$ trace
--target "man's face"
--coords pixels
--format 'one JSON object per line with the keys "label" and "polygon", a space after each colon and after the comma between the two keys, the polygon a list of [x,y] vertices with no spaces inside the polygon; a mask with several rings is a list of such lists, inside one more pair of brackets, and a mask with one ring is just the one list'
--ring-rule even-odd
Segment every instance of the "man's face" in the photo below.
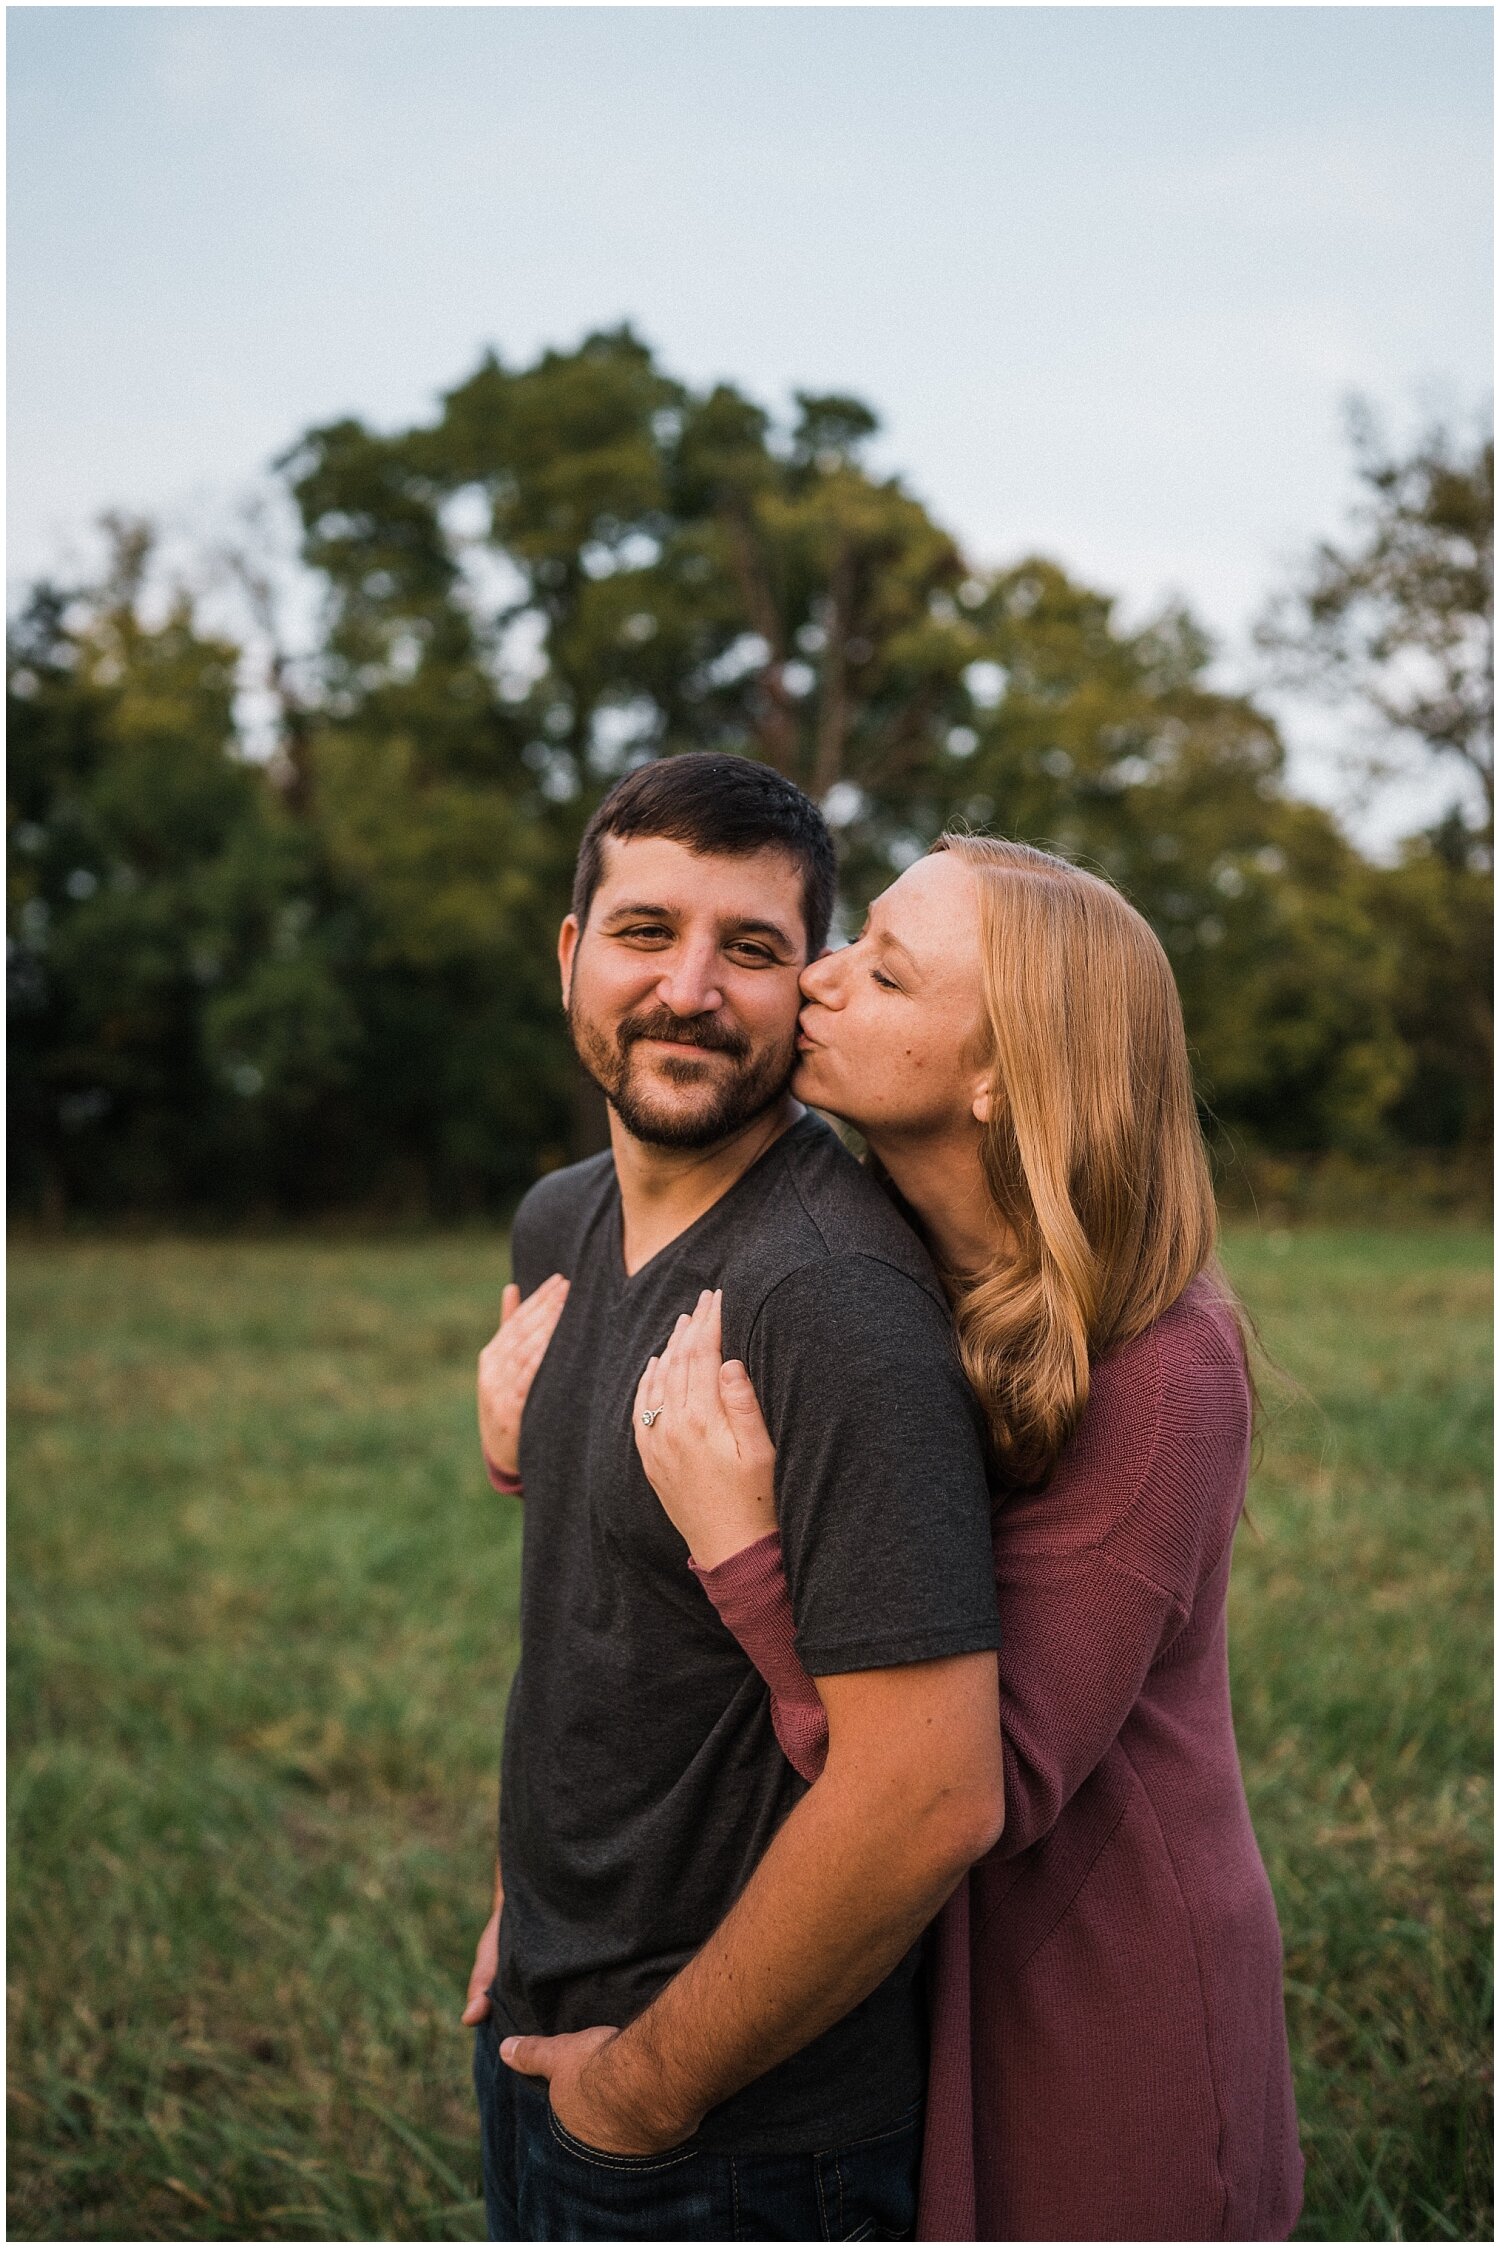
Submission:
{"label": "man's face", "polygon": [[571,914],[563,925],[558,949],[570,1030],[580,1059],[633,1136],[654,1146],[702,1149],[733,1135],[783,1096],[794,1066],[800,971],[806,957],[801,870],[789,855],[775,848],[740,857],[700,854],[670,839],[608,837],[604,843],[604,871],[582,932]]}

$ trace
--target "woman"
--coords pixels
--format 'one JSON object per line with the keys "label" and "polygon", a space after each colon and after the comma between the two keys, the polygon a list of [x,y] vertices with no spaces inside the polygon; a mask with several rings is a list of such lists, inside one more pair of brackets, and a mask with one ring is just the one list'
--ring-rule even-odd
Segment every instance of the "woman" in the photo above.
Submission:
{"label": "woman", "polygon": [[[1165,956],[1143,919],[1106,883],[1038,850],[949,836],[878,899],[859,942],[807,969],[797,1095],[856,1126],[945,1276],[964,1368],[985,1410],[995,1461],[994,1559],[1001,1618],[1007,1828],[944,1908],[934,1942],[932,2052],[919,2230],[924,2239],[1286,2238],[1300,2208],[1302,2172],[1285,2032],[1278,1923],[1246,1808],[1230,1717],[1224,1616],[1231,1548],[1247,1480],[1252,1400],[1241,1323],[1214,1261],[1215,1221],[1177,994]],[[642,1377],[634,1426],[644,1466],[717,1609],[770,1684],[778,1738],[804,1778],[820,1770],[827,1732],[815,1687],[798,1663],[771,1499],[774,1455],[744,1368],[719,1363],[716,1301],[705,1297]]]}

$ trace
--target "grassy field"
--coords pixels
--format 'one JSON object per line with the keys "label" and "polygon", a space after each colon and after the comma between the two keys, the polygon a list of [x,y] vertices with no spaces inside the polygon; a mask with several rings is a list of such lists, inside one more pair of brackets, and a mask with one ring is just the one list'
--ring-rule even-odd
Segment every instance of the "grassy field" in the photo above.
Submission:
{"label": "grassy field", "polygon": [[[476,1473],[469,1384],[504,1278],[500,1245],[474,1235],[402,1242],[20,1244],[11,1257],[10,2235],[17,2238],[482,2238],[461,1992],[486,1903],[498,1741],[514,1636],[518,1516]],[[1490,2238],[1488,1235],[1432,1232],[1235,1234],[1229,1262],[1295,1391],[1269,1378],[1265,1453],[1237,1560],[1232,1638],[1240,1735],[1256,1823],[1281,1906],[1309,2180],[1305,2238]]]}

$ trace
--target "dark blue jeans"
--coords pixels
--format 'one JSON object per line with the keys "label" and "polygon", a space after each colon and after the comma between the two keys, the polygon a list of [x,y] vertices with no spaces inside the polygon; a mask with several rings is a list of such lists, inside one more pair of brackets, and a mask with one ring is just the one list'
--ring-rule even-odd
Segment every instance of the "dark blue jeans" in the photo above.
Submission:
{"label": "dark blue jeans", "polygon": [[922,2116],[920,2106],[879,2134],[836,2149],[789,2156],[731,2153],[688,2145],[656,2155],[624,2156],[601,2152],[572,2137],[552,2115],[544,2079],[516,2075],[500,2061],[493,2018],[476,2030],[474,2077],[480,2113],[487,2228],[491,2240],[558,2241],[806,2241],[910,2239],[914,2233]]}

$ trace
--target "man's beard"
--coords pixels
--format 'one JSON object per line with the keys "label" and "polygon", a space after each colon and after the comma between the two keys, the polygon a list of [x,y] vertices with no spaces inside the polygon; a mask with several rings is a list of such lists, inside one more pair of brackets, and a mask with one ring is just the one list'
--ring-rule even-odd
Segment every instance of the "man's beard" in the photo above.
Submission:
{"label": "man's beard", "polygon": [[[731,1137],[772,1107],[785,1093],[797,1062],[795,1022],[782,1043],[754,1057],[748,1040],[711,1014],[682,1019],[659,1005],[623,1018],[611,1039],[570,1000],[566,1016],[577,1056],[633,1137],[653,1146],[686,1150],[702,1149]],[[702,1083],[702,1106],[666,1109],[632,1084],[631,1049],[642,1038],[668,1039],[684,1048],[682,1061],[660,1056],[656,1065],[666,1079],[684,1085]],[[701,1069],[690,1057],[692,1048],[728,1055],[736,1066],[732,1071],[716,1071],[713,1081],[702,1082]]]}

